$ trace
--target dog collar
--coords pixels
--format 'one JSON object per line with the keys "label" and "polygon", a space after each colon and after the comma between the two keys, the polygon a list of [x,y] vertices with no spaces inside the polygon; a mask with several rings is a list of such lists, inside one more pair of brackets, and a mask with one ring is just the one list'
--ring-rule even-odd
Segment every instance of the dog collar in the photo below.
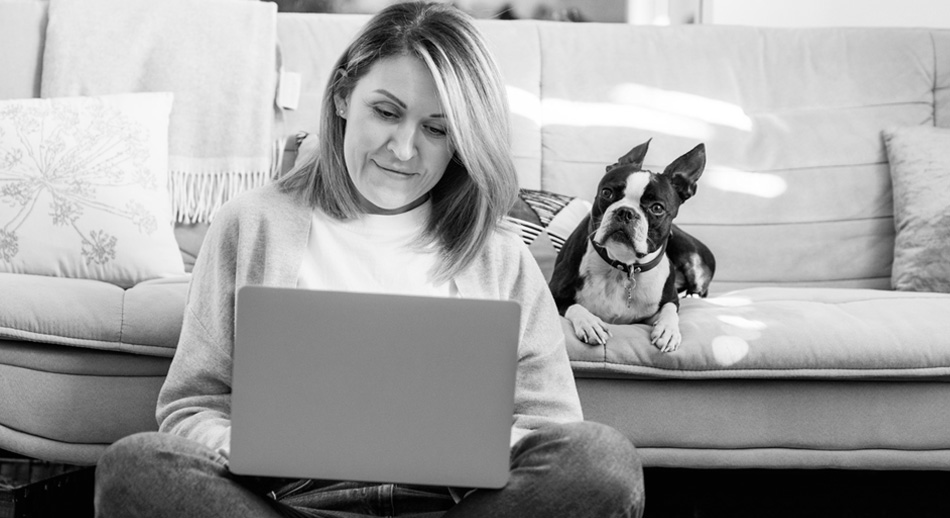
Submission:
{"label": "dog collar", "polygon": [[636,274],[651,270],[657,266],[663,258],[667,242],[665,239],[656,257],[647,263],[635,263],[628,264],[611,259],[606,252],[605,248],[595,243],[591,237],[590,243],[601,258],[611,266],[622,271],[630,277]]}

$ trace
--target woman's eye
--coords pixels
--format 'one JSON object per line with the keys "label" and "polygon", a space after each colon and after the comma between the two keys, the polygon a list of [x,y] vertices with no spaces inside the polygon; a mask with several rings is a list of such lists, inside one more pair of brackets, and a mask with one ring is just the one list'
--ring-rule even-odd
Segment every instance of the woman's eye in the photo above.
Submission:
{"label": "woman's eye", "polygon": [[385,120],[389,120],[397,118],[398,114],[390,110],[383,107],[378,106],[374,106],[373,109],[374,113]]}
{"label": "woman's eye", "polygon": [[611,189],[607,188],[603,188],[605,189],[602,189],[600,195],[605,199],[610,199],[613,197],[613,193]]}
{"label": "woman's eye", "polygon": [[425,128],[427,132],[434,136],[439,137],[444,137],[447,135],[447,131],[443,128],[438,126],[426,126]]}
{"label": "woman's eye", "polygon": [[650,206],[650,211],[655,215],[662,215],[665,211],[664,205],[657,203],[654,204]]}

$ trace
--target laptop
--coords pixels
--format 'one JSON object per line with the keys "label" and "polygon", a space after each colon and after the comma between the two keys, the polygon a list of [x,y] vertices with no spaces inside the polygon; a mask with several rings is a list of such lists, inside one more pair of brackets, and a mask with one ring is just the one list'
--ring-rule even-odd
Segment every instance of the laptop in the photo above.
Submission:
{"label": "laptop", "polygon": [[508,481],[510,432],[513,420],[514,392],[521,309],[514,301],[484,300],[245,286],[238,291],[232,385],[230,470],[245,475],[486,488],[501,488]]}

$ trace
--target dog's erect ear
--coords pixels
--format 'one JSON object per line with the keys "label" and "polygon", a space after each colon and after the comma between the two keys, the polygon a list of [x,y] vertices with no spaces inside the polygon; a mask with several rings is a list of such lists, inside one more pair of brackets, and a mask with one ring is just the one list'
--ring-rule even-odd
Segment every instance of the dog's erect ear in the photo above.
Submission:
{"label": "dog's erect ear", "polygon": [[645,142],[635,147],[623,156],[618,159],[617,163],[607,166],[606,170],[609,171],[612,169],[621,165],[632,165],[641,170],[641,168],[650,143],[652,139],[650,139]]}
{"label": "dog's erect ear", "polygon": [[696,183],[702,174],[706,163],[705,146],[701,143],[690,151],[675,160],[665,168],[662,174],[666,175],[670,175],[672,184],[683,203],[696,193]]}

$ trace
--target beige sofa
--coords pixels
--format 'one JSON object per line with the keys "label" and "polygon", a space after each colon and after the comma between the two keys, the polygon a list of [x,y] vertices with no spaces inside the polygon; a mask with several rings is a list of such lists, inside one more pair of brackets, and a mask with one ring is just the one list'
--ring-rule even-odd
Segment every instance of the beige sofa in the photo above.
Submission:
{"label": "beige sofa", "polygon": [[[703,141],[709,158],[696,196],[684,205],[676,222],[709,245],[719,266],[709,299],[685,299],[680,315],[685,341],[675,354],[660,354],[648,343],[646,326],[619,326],[605,347],[589,347],[568,336],[568,345],[587,419],[611,423],[639,446],[646,466],[675,467],[950,469],[950,413],[943,412],[950,397],[950,295],[891,289],[896,234],[891,172],[882,131],[894,127],[950,127],[950,32],[922,29],[775,29],[710,26],[658,27],[525,21],[479,21],[502,65],[512,106],[513,150],[522,188],[589,200],[605,167],[636,144],[653,138],[645,166],[656,169]],[[154,402],[176,344],[187,277],[151,280],[127,289],[96,281],[0,273],[0,448],[52,460],[92,464],[109,443],[134,431],[155,429]],[[285,135],[314,131],[327,69],[365,19],[356,15],[278,14],[278,35],[285,68],[303,74],[299,108],[286,114]],[[0,79],[0,98],[38,97],[45,18],[44,2],[17,1],[0,4],[0,44],[7,64]],[[542,269],[549,276],[558,237],[552,227],[530,243]],[[175,229],[187,265],[199,251],[203,225]]]}

